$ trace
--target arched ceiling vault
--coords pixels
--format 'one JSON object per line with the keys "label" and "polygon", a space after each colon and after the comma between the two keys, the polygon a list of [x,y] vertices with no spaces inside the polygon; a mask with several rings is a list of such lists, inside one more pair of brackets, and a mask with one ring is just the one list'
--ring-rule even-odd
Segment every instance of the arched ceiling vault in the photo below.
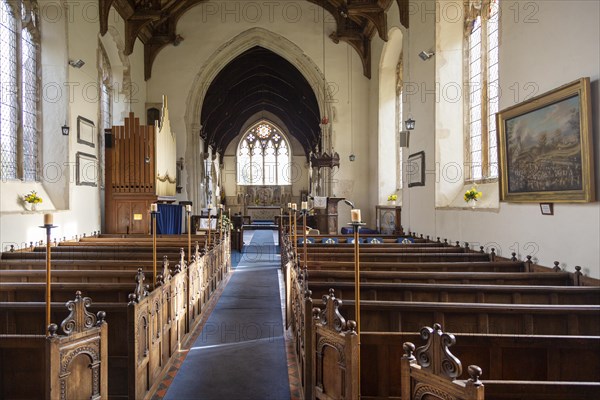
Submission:
{"label": "arched ceiling vault", "polygon": [[308,81],[289,61],[269,50],[256,46],[242,53],[222,69],[211,83],[204,98],[200,121],[202,126],[201,135],[205,140],[205,146],[211,145],[221,154],[238,134],[248,119],[264,111],[270,112],[280,118],[288,128],[288,133],[296,138],[303,145],[306,157],[319,144],[320,130],[320,115],[317,99]]}
{"label": "arched ceiling vault", "polygon": [[[153,62],[160,50],[167,45],[171,44],[177,46],[183,39],[176,31],[177,22],[182,15],[196,5],[210,1],[211,0],[98,0],[99,4],[100,24],[100,32],[103,36],[108,30],[108,16],[112,5],[125,21],[125,56],[132,53],[135,41],[138,37],[144,45],[145,71],[145,79],[150,80]],[[387,40],[387,17],[386,12],[394,0],[306,0],[327,10],[336,19],[337,29],[329,37],[336,43],[343,41],[351,45],[362,59],[364,76],[371,77],[371,39],[377,33],[383,40]],[[408,29],[408,22],[409,0],[396,0],[400,10],[400,23]]]}

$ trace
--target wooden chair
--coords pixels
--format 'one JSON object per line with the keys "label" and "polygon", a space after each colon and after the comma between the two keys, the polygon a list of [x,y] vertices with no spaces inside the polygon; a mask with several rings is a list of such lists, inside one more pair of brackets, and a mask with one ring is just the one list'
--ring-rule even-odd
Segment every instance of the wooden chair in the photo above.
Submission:
{"label": "wooden chair", "polygon": [[451,353],[448,348],[456,343],[454,335],[442,332],[441,324],[434,324],[433,329],[429,327],[422,328],[420,334],[422,339],[427,340],[426,344],[416,349],[414,343],[406,342],[402,345],[405,353],[401,361],[401,384],[403,400],[484,400],[484,387],[479,378],[482,373],[481,368],[475,365],[469,365],[468,370],[470,377],[467,381],[455,379],[462,374],[462,366],[460,360]]}

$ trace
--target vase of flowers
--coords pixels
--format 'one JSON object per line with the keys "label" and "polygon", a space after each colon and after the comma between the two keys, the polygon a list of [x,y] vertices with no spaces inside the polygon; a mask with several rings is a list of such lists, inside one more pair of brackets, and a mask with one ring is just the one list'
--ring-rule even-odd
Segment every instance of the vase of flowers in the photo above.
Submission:
{"label": "vase of flowers", "polygon": [[473,210],[476,206],[476,202],[479,200],[478,199],[482,197],[482,192],[478,191],[476,187],[477,186],[472,186],[470,189],[465,192],[464,196],[464,200]]}
{"label": "vase of flowers", "polygon": [[387,199],[389,204],[390,205],[394,205],[396,204],[397,196],[396,194],[390,194]]}
{"label": "vase of flowers", "polygon": [[27,208],[32,211],[36,211],[37,209],[37,205],[43,202],[42,198],[38,196],[36,191],[33,190],[27,194],[23,197],[24,202]]}

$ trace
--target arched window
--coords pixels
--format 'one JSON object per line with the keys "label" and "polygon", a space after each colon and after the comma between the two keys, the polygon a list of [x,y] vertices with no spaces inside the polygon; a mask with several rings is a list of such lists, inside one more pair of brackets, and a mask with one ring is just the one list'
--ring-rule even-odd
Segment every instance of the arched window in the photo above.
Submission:
{"label": "arched window", "polygon": [[0,100],[0,178],[4,180],[11,179],[22,179],[26,181],[37,181],[38,157],[38,132],[39,84],[38,76],[39,40],[37,13],[37,2],[33,0],[13,1],[0,0],[0,80],[2,84]]}
{"label": "arched window", "polygon": [[105,49],[101,42],[99,42],[99,62],[100,98],[101,132],[104,132],[104,130],[112,128],[112,73],[109,59]]}
{"label": "arched window", "polygon": [[499,0],[481,0],[472,3],[468,12],[469,17],[465,25],[467,42],[465,48],[467,52],[467,73],[469,92],[467,110],[468,153],[470,169],[470,180],[477,181],[488,178],[497,178],[498,174],[497,159],[497,147],[495,114],[498,110],[498,44]]}
{"label": "arched window", "polygon": [[268,121],[263,120],[252,127],[244,134],[238,146],[237,159],[237,181],[238,185],[291,185],[290,172],[290,146],[284,134],[274,125]]}
{"label": "arched window", "polygon": [[[403,96],[404,78],[403,53],[402,53],[398,62],[396,69],[396,123],[397,131],[403,131],[403,117],[404,113],[403,108]],[[400,137],[398,139],[399,143],[395,147],[397,150],[396,175],[397,188],[402,190],[404,184],[402,176],[403,150]]]}

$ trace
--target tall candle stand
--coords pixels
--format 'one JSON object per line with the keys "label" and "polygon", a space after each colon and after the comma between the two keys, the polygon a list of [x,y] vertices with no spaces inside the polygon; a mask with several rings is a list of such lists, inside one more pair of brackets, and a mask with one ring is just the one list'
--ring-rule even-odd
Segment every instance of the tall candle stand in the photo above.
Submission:
{"label": "tall candle stand", "polygon": [[291,203],[288,203],[288,211],[287,209],[288,215],[288,236],[289,240],[292,240],[292,214]]}
{"label": "tall candle stand", "polygon": [[[191,214],[192,212],[191,205],[186,205],[187,226],[188,240],[188,265],[186,271],[187,275],[186,284],[186,304],[187,310],[191,310],[190,303],[190,285],[191,275],[190,271],[191,257]],[[186,321],[186,332],[190,332],[190,323],[191,313],[188,311]]]}
{"label": "tall candle stand", "polygon": [[366,224],[360,221],[360,210],[352,210],[352,222],[348,224],[353,227],[354,245],[355,280],[355,314],[356,330],[358,342],[357,357],[357,365],[359,381],[358,382],[358,393],[360,399],[360,362],[361,356],[360,347],[361,343],[360,324],[360,261],[359,247],[360,245],[359,241],[360,235],[359,233],[360,227],[366,225]]}
{"label": "tall candle stand", "polygon": [[191,205],[186,205],[187,226],[188,240],[188,268],[191,262],[191,214],[192,210],[191,209]]}
{"label": "tall candle stand", "polygon": [[52,214],[44,214],[44,225],[39,227],[46,230],[46,327],[45,331],[47,336],[50,334],[48,328],[51,323],[51,229],[58,227],[53,224]]}
{"label": "tall candle stand", "polygon": [[303,237],[303,268],[307,268],[307,225],[306,221],[307,219],[308,209],[307,202],[302,202],[302,208],[301,213],[302,211]]}
{"label": "tall candle stand", "polygon": [[297,207],[295,203],[292,203],[292,210],[293,214],[292,221],[292,228],[293,236],[294,250],[295,264],[298,265],[298,259],[297,236],[297,211],[296,207]]}
{"label": "tall candle stand", "polygon": [[223,208],[222,204],[219,204],[218,217],[218,221],[217,225],[219,230],[219,244],[222,240],[223,220]]}
{"label": "tall candle stand", "polygon": [[209,248],[211,244],[211,213],[212,207],[209,205],[208,209],[207,207],[208,213],[208,236],[207,241]]}
{"label": "tall candle stand", "polygon": [[153,253],[153,291],[156,287],[157,277],[157,244],[156,219],[159,212],[158,211],[157,204],[151,204],[151,211],[150,211],[152,223],[152,235],[153,241],[152,239]]}

